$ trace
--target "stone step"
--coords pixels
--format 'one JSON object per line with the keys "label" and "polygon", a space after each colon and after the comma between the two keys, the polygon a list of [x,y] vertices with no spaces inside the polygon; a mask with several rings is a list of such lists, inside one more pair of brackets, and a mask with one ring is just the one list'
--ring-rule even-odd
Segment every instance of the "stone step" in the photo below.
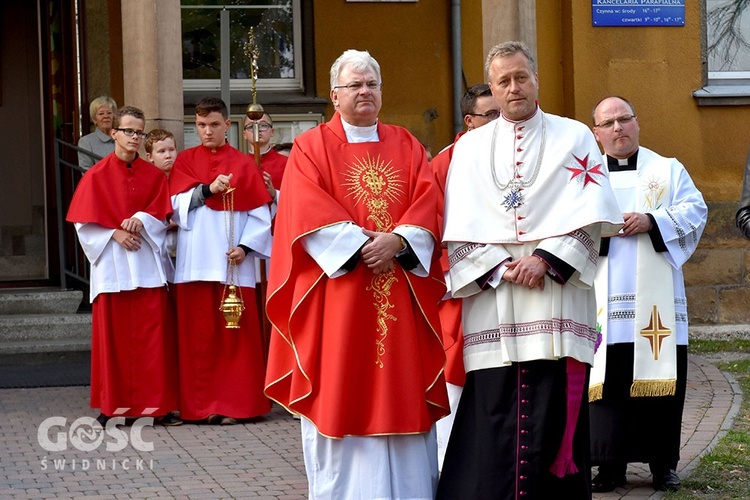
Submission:
{"label": "stone step", "polygon": [[68,339],[64,340],[52,340],[29,342],[31,341],[7,342],[0,342],[0,355],[7,359],[8,356],[13,357],[21,355],[43,355],[51,353],[60,353],[75,352],[90,353],[91,346],[90,339],[83,340],[79,339]]}
{"label": "stone step", "polygon": [[750,325],[746,324],[714,325],[703,324],[699,325],[689,325],[689,339],[725,340],[736,339],[750,340]]}
{"label": "stone step", "polygon": [[64,290],[57,288],[17,288],[15,289],[0,289],[0,316],[11,315],[67,314],[75,313],[81,303],[82,295],[81,290]]}
{"label": "stone step", "polygon": [[91,329],[91,316],[87,314],[35,314],[33,315],[12,315],[0,316],[0,354],[55,352],[64,351],[78,351],[90,349]]}

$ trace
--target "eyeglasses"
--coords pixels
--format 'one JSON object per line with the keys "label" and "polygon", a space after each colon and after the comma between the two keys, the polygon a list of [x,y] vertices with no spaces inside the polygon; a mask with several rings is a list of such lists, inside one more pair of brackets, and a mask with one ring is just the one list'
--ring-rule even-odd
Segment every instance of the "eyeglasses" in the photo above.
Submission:
{"label": "eyeglasses", "polygon": [[143,131],[136,130],[128,128],[114,128],[114,130],[119,131],[123,133],[128,137],[134,137],[134,135],[136,139],[145,139],[148,134]]}
{"label": "eyeglasses", "polygon": [[478,116],[486,118],[490,120],[491,121],[496,119],[500,116],[501,112],[502,111],[496,110],[491,110],[485,113],[468,113],[468,115],[474,116]]}
{"label": "eyeglasses", "polygon": [[333,89],[336,90],[341,88],[345,88],[352,92],[357,92],[361,90],[365,85],[371,92],[376,92],[382,90],[382,83],[375,81],[371,81],[367,82],[353,82],[346,85],[342,85],[334,86]]}
{"label": "eyeglasses", "polygon": [[[273,126],[269,124],[264,122],[260,122],[259,121],[258,126],[259,131],[263,131],[264,132],[270,130]],[[244,126],[244,130],[249,131],[253,129],[253,123],[251,123]]]}
{"label": "eyeglasses", "polygon": [[602,122],[594,125],[595,128],[608,129],[614,126],[614,122],[618,122],[621,126],[625,126],[636,118],[636,116],[631,114],[632,115],[626,115],[608,120]]}

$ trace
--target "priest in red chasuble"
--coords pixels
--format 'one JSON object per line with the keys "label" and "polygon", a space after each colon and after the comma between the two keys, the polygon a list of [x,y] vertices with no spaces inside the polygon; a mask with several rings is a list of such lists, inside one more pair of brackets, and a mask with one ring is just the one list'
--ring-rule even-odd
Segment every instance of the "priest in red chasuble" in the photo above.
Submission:
{"label": "priest in red chasuble", "polygon": [[347,50],[331,67],[331,96],[336,112],[330,121],[298,137],[287,164],[278,208],[269,280],[267,312],[273,327],[266,380],[266,395],[302,417],[303,448],[311,498],[433,498],[437,482],[437,453],[434,423],[449,412],[443,368],[445,363],[437,307],[445,291],[439,263],[439,239],[436,212],[436,191],[423,147],[406,129],[378,122],[383,93],[379,64],[366,52]]}
{"label": "priest in red chasuble", "polygon": [[[260,416],[270,411],[270,402],[263,394],[265,366],[255,295],[255,259],[270,257],[271,243],[269,197],[258,169],[247,156],[227,143],[226,136],[230,124],[227,107],[220,98],[204,97],[196,105],[196,127],[202,143],[178,154],[170,178],[170,187],[178,232],[175,268],[180,378],[180,410],[182,419],[227,425],[236,424],[238,420]],[[229,328],[219,307],[232,281],[245,306],[237,328]]]}
{"label": "priest in red chasuble", "polygon": [[177,408],[176,357],[166,284],[166,275],[162,262],[168,217],[172,214],[166,177],[158,168],[138,157],[137,152],[144,136],[145,117],[140,109],[127,106],[116,110],[111,135],[115,142],[115,151],[100,161],[84,175],[75,192],[66,219],[74,223],[82,247],[91,264],[92,340],[91,406],[102,410],[98,421],[103,425],[111,416],[127,417],[147,416],[160,418],[163,423],[173,425],[182,423],[169,414]]}

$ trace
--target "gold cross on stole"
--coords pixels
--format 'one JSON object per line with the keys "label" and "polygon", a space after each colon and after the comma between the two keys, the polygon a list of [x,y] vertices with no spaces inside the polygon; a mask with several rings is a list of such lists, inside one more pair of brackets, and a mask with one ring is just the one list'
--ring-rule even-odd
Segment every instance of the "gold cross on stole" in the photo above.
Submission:
{"label": "gold cross on stole", "polygon": [[652,351],[654,354],[654,360],[658,362],[659,356],[659,352],[664,338],[670,336],[672,332],[663,326],[660,316],[657,310],[657,306],[654,305],[648,326],[640,332],[642,336],[647,338],[650,342]]}

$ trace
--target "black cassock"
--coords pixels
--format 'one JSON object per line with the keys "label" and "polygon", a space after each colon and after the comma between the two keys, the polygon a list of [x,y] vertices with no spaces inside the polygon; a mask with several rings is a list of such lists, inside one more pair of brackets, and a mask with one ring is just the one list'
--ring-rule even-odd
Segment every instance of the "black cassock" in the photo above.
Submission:
{"label": "black cassock", "polygon": [[640,462],[654,464],[661,468],[676,469],[679,457],[682,416],[685,398],[687,373],[687,345],[677,345],[677,380],[675,396],[647,397],[630,397],[630,389],[633,379],[633,343],[607,345],[607,367],[603,390],[603,398],[589,405],[591,433],[591,459],[594,466],[606,461],[623,463]]}

